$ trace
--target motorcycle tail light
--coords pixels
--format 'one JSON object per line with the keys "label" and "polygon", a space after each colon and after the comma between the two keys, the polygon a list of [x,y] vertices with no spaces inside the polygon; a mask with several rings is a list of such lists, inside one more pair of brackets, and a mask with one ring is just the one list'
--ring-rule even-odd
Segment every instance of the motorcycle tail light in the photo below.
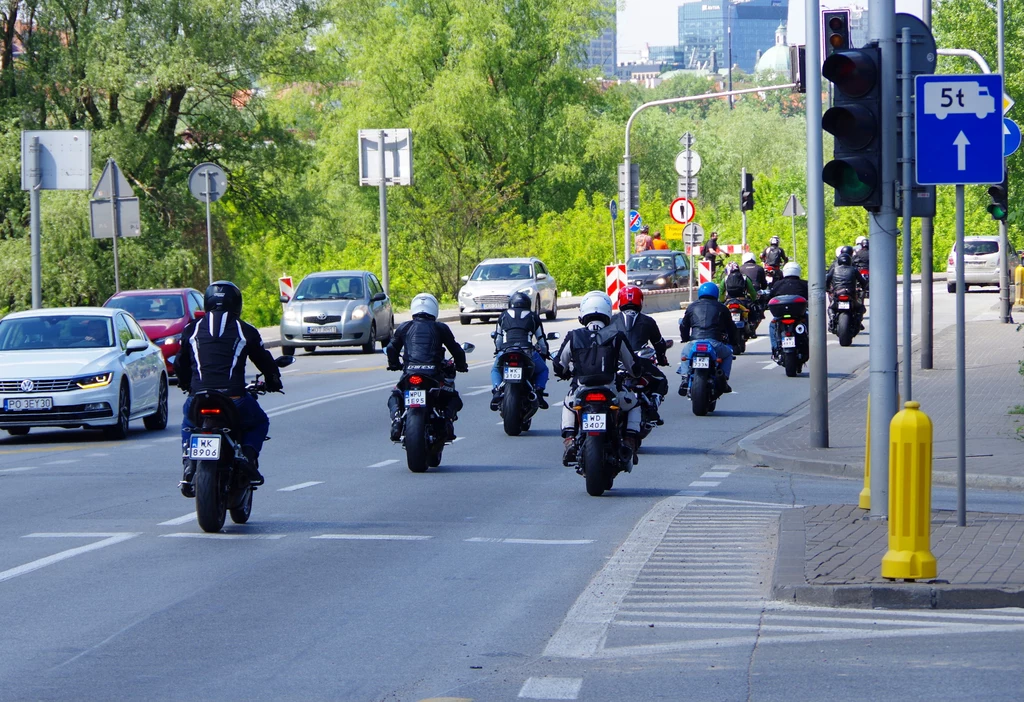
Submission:
{"label": "motorcycle tail light", "polygon": [[517,365],[521,361],[521,357],[517,354],[510,354],[508,357],[508,361],[510,365]]}
{"label": "motorcycle tail light", "polygon": [[847,295],[841,295],[837,298],[841,301],[847,301],[849,300],[849,296]]}
{"label": "motorcycle tail light", "polygon": [[423,381],[422,376],[414,375],[409,377],[409,383],[413,385],[420,385]]}
{"label": "motorcycle tail light", "polygon": [[585,401],[604,401],[608,398],[604,393],[600,392],[587,392],[584,397]]}
{"label": "motorcycle tail light", "polygon": [[698,343],[695,348],[697,352],[708,352],[710,349],[710,345],[705,343]]}
{"label": "motorcycle tail light", "polygon": [[789,325],[790,325],[794,324],[796,320],[795,320],[791,318],[785,318],[780,321],[784,324]]}
{"label": "motorcycle tail light", "polygon": [[221,408],[203,408],[199,410],[201,415],[217,415],[221,414]]}
{"label": "motorcycle tail light", "polygon": [[741,306],[738,304],[731,304],[728,306],[730,310],[740,310]]}

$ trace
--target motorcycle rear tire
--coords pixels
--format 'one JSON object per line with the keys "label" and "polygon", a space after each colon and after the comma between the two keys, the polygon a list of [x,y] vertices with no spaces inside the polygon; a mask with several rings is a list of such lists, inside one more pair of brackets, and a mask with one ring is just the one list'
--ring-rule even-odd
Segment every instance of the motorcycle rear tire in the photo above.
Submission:
{"label": "motorcycle rear tire", "polygon": [[799,373],[801,364],[800,364],[796,353],[783,353],[785,373],[787,377],[796,377]]}
{"label": "motorcycle rear tire", "polygon": [[195,500],[197,519],[199,525],[205,532],[212,533],[220,532],[224,524],[227,510],[225,494],[220,485],[220,471],[218,461],[197,461],[195,479]]}
{"label": "motorcycle rear tire", "polygon": [[404,446],[406,451],[408,468],[411,472],[418,473],[426,472],[428,465],[428,449],[426,437],[426,418],[424,410],[416,410],[408,413],[405,419],[405,431]]}
{"label": "motorcycle rear tire", "polygon": [[734,349],[734,355],[740,355],[746,352],[746,339],[745,335],[741,334],[739,342]]}
{"label": "motorcycle rear tire", "polygon": [[428,459],[428,466],[434,468],[439,467],[441,463],[443,451],[443,442],[442,444],[429,452]]}
{"label": "motorcycle rear tire", "polygon": [[704,375],[700,374],[696,374],[692,378],[689,391],[693,413],[697,416],[706,416],[710,408],[712,391],[711,386],[711,379]]}
{"label": "motorcycle rear tire", "polygon": [[602,436],[588,436],[585,439],[580,453],[585,473],[587,493],[591,496],[601,496],[610,487],[611,479],[605,460],[605,454]]}
{"label": "motorcycle rear tire", "polygon": [[229,512],[232,522],[236,524],[246,524],[251,515],[253,492],[252,487],[246,489],[246,493],[237,507],[230,508]]}
{"label": "motorcycle rear tire", "polygon": [[837,322],[837,334],[839,338],[840,347],[849,347],[852,343],[854,334],[852,328],[852,320],[850,314],[843,313],[839,315]]}
{"label": "motorcycle rear tire", "polygon": [[502,409],[503,427],[506,434],[510,436],[518,436],[523,432],[522,419],[522,408],[523,388],[521,384],[517,383],[506,384],[504,393]]}

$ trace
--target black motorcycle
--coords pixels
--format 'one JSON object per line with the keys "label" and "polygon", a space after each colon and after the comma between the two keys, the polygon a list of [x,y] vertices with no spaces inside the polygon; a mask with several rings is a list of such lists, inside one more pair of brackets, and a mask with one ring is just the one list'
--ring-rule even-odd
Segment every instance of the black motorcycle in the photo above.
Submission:
{"label": "black motorcycle", "polygon": [[[226,393],[216,390],[202,390],[193,395],[188,416],[193,425],[188,442],[188,459],[194,463],[193,485],[198,523],[204,532],[218,532],[223,528],[227,512],[235,524],[244,524],[250,519],[253,495],[258,486],[251,484],[248,472],[244,467],[246,459],[242,451],[241,434],[241,416],[233,400]],[[266,387],[258,375],[246,386],[245,391],[254,397],[266,394]],[[284,367],[294,362],[294,357],[283,356],[276,359],[278,367]]]}
{"label": "black motorcycle", "polygon": [[[533,348],[511,346],[498,352],[496,363],[502,377],[502,381],[497,390],[498,398],[498,410],[502,418],[504,431],[510,436],[517,436],[531,428],[532,419],[538,410],[540,397],[532,382],[533,375],[536,369],[533,357]],[[558,332],[551,332],[545,337],[549,340],[555,340],[559,338]],[[492,338],[496,335],[492,331]]]}
{"label": "black motorcycle", "polygon": [[683,378],[682,383],[691,401],[693,413],[697,416],[705,416],[716,409],[718,399],[724,391],[726,380],[718,362],[717,353],[713,345],[707,341],[698,340],[693,343],[690,354],[689,371],[687,376]]}
{"label": "black motorcycle", "polygon": [[734,355],[740,355],[746,352],[746,342],[751,333],[750,318],[752,313],[750,301],[745,298],[728,298],[725,303],[730,312],[732,320],[737,328],[739,333],[739,341],[733,348]]}
{"label": "black motorcycle", "polygon": [[773,360],[784,367],[787,377],[795,377],[801,373],[803,366],[809,359],[809,343],[806,323],[807,313],[807,299],[798,295],[780,295],[769,300],[769,310],[774,318],[772,324],[776,326],[776,337],[779,345],[773,352]]}
{"label": "black motorcycle", "polygon": [[607,386],[586,387],[580,385],[573,396],[571,409],[576,415],[574,442],[576,471],[586,479],[586,490],[590,496],[600,496],[607,490],[612,489],[615,477],[621,472],[630,472],[637,458],[623,442],[626,433],[628,412],[638,400],[629,392],[618,392]]}
{"label": "black motorcycle", "polygon": [[860,296],[848,289],[844,288],[835,290],[830,297],[829,315],[830,319],[830,332],[837,335],[839,339],[840,346],[847,347],[851,345],[854,337],[860,332],[864,309]]}
{"label": "black motorcycle", "polygon": [[[448,443],[452,430],[445,412],[445,404],[441,394],[452,392],[456,371],[454,361],[448,358],[442,365],[441,378],[437,375],[435,366],[410,364],[405,367],[401,378],[395,387],[404,394],[404,410],[401,417],[402,425],[402,443],[407,455],[407,464],[410,472],[423,473],[430,467],[438,467],[441,463],[444,446]],[[467,353],[472,352],[476,346],[465,342],[462,347]]]}
{"label": "black motorcycle", "polygon": [[[636,379],[620,371],[620,384],[625,390],[635,394],[641,406],[641,429],[638,437],[637,448],[639,448],[641,440],[646,438],[655,427],[665,423],[658,420],[658,406],[650,391],[652,379],[645,374]],[[644,361],[652,364],[656,363],[656,352],[651,346],[645,346],[636,352],[636,356]],[[673,346],[674,342],[668,338],[666,342],[666,350]]]}

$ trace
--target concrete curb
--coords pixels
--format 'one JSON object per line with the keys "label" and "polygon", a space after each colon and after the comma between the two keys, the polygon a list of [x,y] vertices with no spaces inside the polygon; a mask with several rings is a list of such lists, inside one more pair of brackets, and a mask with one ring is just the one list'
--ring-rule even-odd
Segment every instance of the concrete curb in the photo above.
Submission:
{"label": "concrete curb", "polygon": [[1024,588],[1005,588],[937,583],[918,583],[902,582],[848,585],[834,584],[811,584],[806,581],[804,570],[806,555],[806,532],[803,512],[799,509],[787,509],[780,516],[777,556],[772,574],[771,595],[773,599],[804,605],[836,607],[900,609],[982,609],[1008,607],[1024,607]]}

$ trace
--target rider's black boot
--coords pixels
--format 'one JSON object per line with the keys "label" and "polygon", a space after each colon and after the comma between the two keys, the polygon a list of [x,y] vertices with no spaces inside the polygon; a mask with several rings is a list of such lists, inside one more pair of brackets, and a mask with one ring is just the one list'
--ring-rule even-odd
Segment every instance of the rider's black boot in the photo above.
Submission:
{"label": "rider's black boot", "polygon": [[183,496],[189,498],[195,498],[195,493],[192,481],[194,476],[195,467],[193,462],[187,458],[183,458],[183,477],[178,486]]}
{"label": "rider's black boot", "polygon": [[264,478],[259,471],[258,466],[258,454],[255,448],[250,446],[243,446],[242,451],[245,457],[244,467],[248,474],[251,485],[258,486],[264,484]]}

